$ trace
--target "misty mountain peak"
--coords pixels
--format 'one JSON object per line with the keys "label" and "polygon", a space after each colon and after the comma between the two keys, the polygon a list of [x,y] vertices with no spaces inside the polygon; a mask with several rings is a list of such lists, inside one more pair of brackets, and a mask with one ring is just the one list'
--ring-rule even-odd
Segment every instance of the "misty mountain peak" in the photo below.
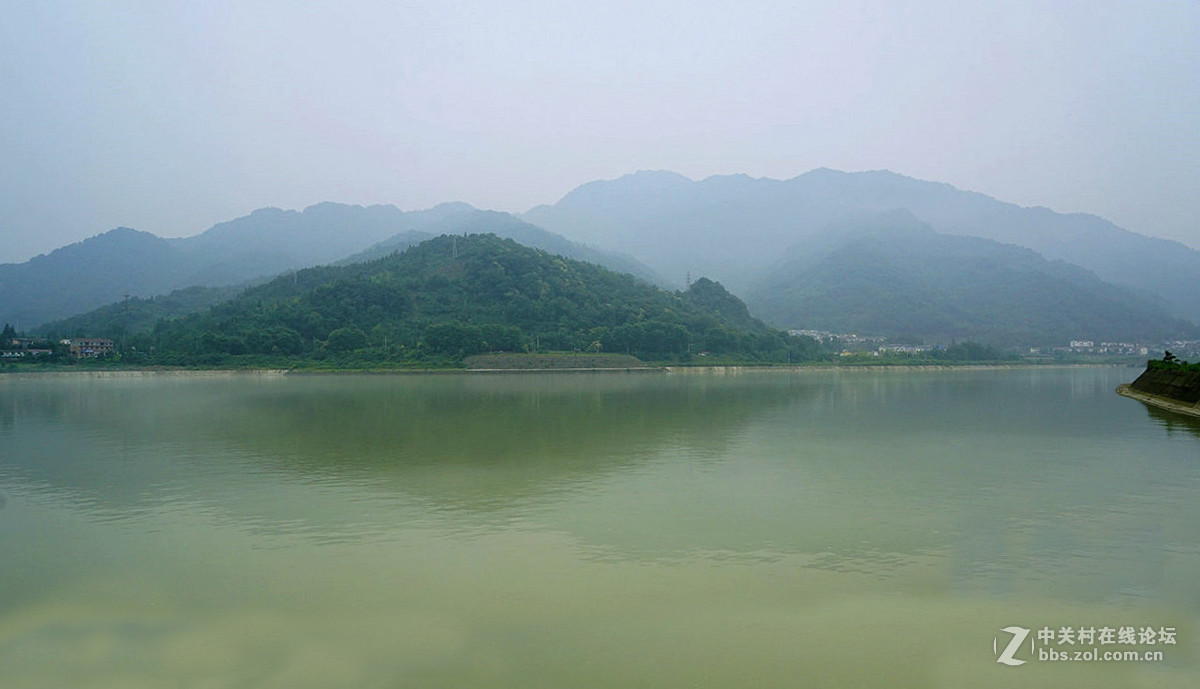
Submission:
{"label": "misty mountain peak", "polygon": [[640,170],[633,173],[624,175],[616,180],[617,183],[626,182],[635,182],[639,184],[672,184],[670,185],[691,183],[693,180],[679,173],[667,170]]}
{"label": "misty mountain peak", "polygon": [[439,204],[428,210],[448,214],[450,213],[467,212],[475,210],[475,207],[468,203],[459,201],[453,202],[444,202]]}
{"label": "misty mountain peak", "polygon": [[[263,207],[252,211],[247,217],[252,217],[263,218],[281,216],[292,214],[296,214],[297,212],[293,210],[286,210],[276,207]],[[224,224],[228,224],[226,223],[219,223],[219,225]],[[227,221],[231,222],[235,221]]]}
{"label": "misty mountain peak", "polygon": [[346,204],[330,201],[323,201],[304,208],[301,214],[315,214],[345,212],[356,210],[363,210],[364,206],[356,204]]}
{"label": "misty mountain peak", "polygon": [[600,180],[583,184],[570,192],[560,200],[558,206],[570,206],[577,205],[585,207],[605,204],[615,199],[623,200],[630,197],[648,198],[668,193],[672,194],[692,187],[696,182],[678,173],[661,170],[653,171],[643,170],[620,177],[614,180]]}
{"label": "misty mountain peak", "polygon": [[144,237],[144,236],[157,237],[151,233],[124,226],[120,226],[83,241],[91,241],[102,237],[115,238],[123,238],[139,236]]}
{"label": "misty mountain peak", "polygon": [[99,234],[79,242],[62,247],[53,251],[48,255],[56,255],[62,252],[97,251],[118,251],[140,246],[162,243],[166,241],[152,233],[127,227],[121,226]]}

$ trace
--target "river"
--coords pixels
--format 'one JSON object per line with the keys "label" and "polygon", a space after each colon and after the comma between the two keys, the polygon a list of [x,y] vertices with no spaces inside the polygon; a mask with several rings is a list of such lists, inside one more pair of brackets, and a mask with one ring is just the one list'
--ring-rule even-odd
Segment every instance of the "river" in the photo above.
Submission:
{"label": "river", "polygon": [[1123,368],[1037,369],[994,370],[438,375],[43,377],[0,379],[0,687],[522,687],[1200,687],[1200,422],[1152,410],[1112,392],[1138,372]]}

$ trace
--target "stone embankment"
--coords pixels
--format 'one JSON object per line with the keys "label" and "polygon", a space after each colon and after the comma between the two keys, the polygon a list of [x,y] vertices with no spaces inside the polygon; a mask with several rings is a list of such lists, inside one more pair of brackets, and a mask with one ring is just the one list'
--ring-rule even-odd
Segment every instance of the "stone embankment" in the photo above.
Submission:
{"label": "stone embankment", "polygon": [[1118,386],[1117,393],[1169,411],[1200,417],[1200,372],[1155,368],[1147,368],[1133,383]]}

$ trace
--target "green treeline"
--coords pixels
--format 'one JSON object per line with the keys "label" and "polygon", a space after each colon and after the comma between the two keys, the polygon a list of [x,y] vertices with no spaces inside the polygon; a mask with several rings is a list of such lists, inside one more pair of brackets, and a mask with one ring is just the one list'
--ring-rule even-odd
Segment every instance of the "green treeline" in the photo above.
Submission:
{"label": "green treeline", "polygon": [[10,364],[33,362],[58,364],[69,360],[69,347],[57,340],[44,337],[36,337],[28,338],[17,332],[14,325],[6,322],[0,332],[0,361]]}
{"label": "green treeline", "polygon": [[790,336],[751,318],[744,304],[713,280],[701,279],[684,292],[669,292],[592,264],[567,259],[489,235],[443,236],[379,260],[346,266],[313,268],[285,275],[205,311],[179,319],[161,321],[150,331],[125,337],[121,356],[130,363],[191,366],[258,365],[268,362],[320,362],[333,366],[390,362],[399,365],[458,365],[464,356],[493,352],[565,351],[630,354],[646,360],[686,362],[701,355],[751,362],[801,362],[823,355],[814,339]]}
{"label": "green treeline", "polygon": [[976,342],[967,341],[940,348],[934,349],[928,352],[930,359],[957,362],[1006,361],[1016,360],[1017,358],[994,347]]}
{"label": "green treeline", "polygon": [[1175,355],[1166,350],[1162,359],[1155,359],[1147,361],[1147,368],[1152,369],[1166,370],[1182,372],[1200,372],[1200,362],[1190,363],[1186,361],[1178,359]]}
{"label": "green treeline", "polygon": [[39,331],[53,334],[58,337],[82,337],[97,335],[118,339],[127,335],[151,330],[158,321],[200,311],[236,296],[246,288],[239,286],[207,287],[190,287],[174,291],[166,295],[144,298],[132,297],[77,315],[40,326]]}

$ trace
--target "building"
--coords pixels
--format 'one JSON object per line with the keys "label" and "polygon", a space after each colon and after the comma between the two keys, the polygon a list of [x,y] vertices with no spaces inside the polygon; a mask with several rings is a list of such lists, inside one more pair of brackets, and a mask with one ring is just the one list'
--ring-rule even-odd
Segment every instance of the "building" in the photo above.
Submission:
{"label": "building", "polygon": [[53,354],[53,350],[42,348],[28,348],[20,350],[4,350],[0,351],[0,358],[9,359],[25,358],[27,357],[34,358],[44,356],[49,356]]}
{"label": "building", "polygon": [[0,342],[0,358],[7,359],[15,359],[33,357],[49,356],[53,354],[53,350],[48,347],[48,343],[43,340],[36,340],[32,338],[15,338]]}
{"label": "building", "polygon": [[878,348],[879,353],[906,353],[911,354],[928,352],[935,348],[930,345],[913,345],[894,344],[890,345],[883,345]]}
{"label": "building", "polygon": [[61,343],[69,347],[70,355],[74,358],[87,358],[111,355],[114,351],[114,344],[111,339],[101,338],[72,338],[62,340]]}

